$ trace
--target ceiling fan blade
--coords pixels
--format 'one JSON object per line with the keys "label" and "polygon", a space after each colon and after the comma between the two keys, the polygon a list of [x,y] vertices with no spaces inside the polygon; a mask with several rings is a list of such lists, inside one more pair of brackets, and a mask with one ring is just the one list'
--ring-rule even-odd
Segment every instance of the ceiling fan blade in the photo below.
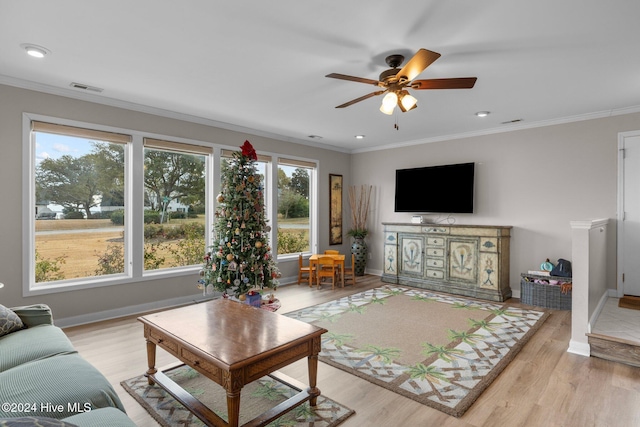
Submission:
{"label": "ceiling fan blade", "polygon": [[381,91],[377,91],[352,100],[340,105],[335,107],[336,108],[343,108],[347,107],[356,103],[372,97],[375,96],[383,94],[386,91],[382,90]]}
{"label": "ceiling fan blade", "polygon": [[332,73],[325,76],[325,77],[338,79],[357,82],[368,84],[371,84],[375,86],[378,86],[380,82],[376,80],[369,79],[358,77],[351,76],[337,73]]}
{"label": "ceiling fan blade", "polygon": [[402,68],[396,75],[399,80],[410,81],[416,77],[430,65],[441,56],[439,53],[433,52],[426,49],[420,49]]}
{"label": "ceiling fan blade", "polygon": [[464,78],[452,78],[436,79],[416,80],[411,83],[411,88],[419,90],[436,89],[469,89],[474,87],[477,79],[476,77],[468,77]]}

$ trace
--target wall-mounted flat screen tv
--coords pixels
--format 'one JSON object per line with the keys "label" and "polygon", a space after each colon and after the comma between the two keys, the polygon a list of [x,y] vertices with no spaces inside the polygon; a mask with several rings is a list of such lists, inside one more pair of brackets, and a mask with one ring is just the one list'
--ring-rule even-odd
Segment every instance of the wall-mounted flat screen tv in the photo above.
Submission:
{"label": "wall-mounted flat screen tv", "polygon": [[464,163],[456,164],[396,170],[395,205],[395,212],[432,213],[474,213],[474,189],[475,163]]}

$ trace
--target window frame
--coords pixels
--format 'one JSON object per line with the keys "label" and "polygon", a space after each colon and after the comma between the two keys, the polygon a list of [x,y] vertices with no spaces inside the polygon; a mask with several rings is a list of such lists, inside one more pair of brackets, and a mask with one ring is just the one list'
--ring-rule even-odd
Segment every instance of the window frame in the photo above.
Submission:
{"label": "window frame", "polygon": [[[214,154],[213,147],[193,144],[193,141],[185,142],[176,142],[176,138],[154,138],[145,134],[142,138],[142,163],[144,166],[145,158],[145,149],[162,150],[175,153],[205,156],[204,162],[205,168],[205,225],[204,236],[205,252],[211,244],[211,237],[213,214],[213,207],[211,194],[213,190],[213,182],[211,178],[214,170],[220,170],[217,168],[213,170],[213,160]],[[144,171],[141,175],[139,185],[142,189],[140,198],[136,199],[142,201],[142,212],[140,216],[142,220],[142,225],[137,228],[143,230],[141,237],[142,241],[142,247],[134,252],[136,255],[142,253],[141,266],[141,275],[144,276],[152,275],[156,278],[163,273],[197,268],[198,272],[201,268],[201,264],[173,267],[167,267],[150,270],[145,270],[144,261],[144,245],[146,244],[144,234]],[[144,168],[138,168],[143,171]]]}
{"label": "window frame", "polygon": [[273,252],[277,257],[277,261],[289,261],[298,258],[300,252],[285,254],[277,254],[277,246],[278,190],[278,175],[277,171],[281,162],[288,166],[292,166],[290,162],[299,162],[310,168],[309,181],[309,251],[302,252],[303,256],[308,256],[318,252],[318,231],[319,223],[318,219],[319,215],[318,204],[318,190],[319,182],[318,177],[319,161],[311,159],[287,155],[275,155],[271,156],[273,160],[271,164],[272,170],[271,176],[272,202],[272,229],[272,234],[270,237],[272,243]]}

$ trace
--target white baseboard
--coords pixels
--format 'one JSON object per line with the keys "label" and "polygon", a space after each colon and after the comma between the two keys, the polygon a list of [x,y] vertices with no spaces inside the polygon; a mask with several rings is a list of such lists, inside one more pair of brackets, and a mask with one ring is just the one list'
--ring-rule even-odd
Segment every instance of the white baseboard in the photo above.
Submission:
{"label": "white baseboard", "polygon": [[596,322],[600,315],[607,301],[610,296],[610,291],[609,289],[604,292],[599,301],[592,315],[589,320],[588,333],[591,333],[594,327]]}
{"label": "white baseboard", "polygon": [[55,325],[61,327],[68,327],[81,325],[99,321],[108,320],[133,315],[140,314],[159,309],[170,308],[193,303],[197,303],[213,299],[217,294],[203,296],[201,292],[200,294],[186,296],[131,306],[122,307],[120,308],[87,314],[62,318],[54,318]]}
{"label": "white baseboard", "polygon": [[[192,295],[152,302],[109,310],[64,318],[54,318],[55,325],[63,328],[86,324],[128,316],[140,314],[159,309],[166,309],[194,303],[198,303],[212,299],[220,295],[219,293],[204,296],[201,293]],[[285,277],[280,279],[280,286],[285,286],[297,284],[297,276]],[[367,271],[367,274],[376,274],[376,271]]]}
{"label": "white baseboard", "polygon": [[[54,318],[56,326],[63,327],[70,327],[128,316],[145,313],[155,310],[172,308],[184,305],[203,302],[214,298],[220,295],[219,293],[205,296],[200,293],[193,295],[129,306],[82,315],[63,318]],[[291,284],[297,284],[297,276],[281,278],[281,286],[285,286]]]}
{"label": "white baseboard", "polygon": [[590,345],[587,343],[577,342],[573,340],[571,340],[567,352],[587,357],[590,357]]}

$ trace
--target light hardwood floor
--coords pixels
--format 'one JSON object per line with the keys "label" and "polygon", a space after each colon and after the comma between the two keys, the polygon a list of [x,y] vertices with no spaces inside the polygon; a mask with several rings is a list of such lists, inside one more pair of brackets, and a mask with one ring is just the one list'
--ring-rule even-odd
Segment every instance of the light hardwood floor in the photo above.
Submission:
{"label": "light hardwood floor", "polygon": [[[567,353],[570,336],[570,311],[553,311],[551,316],[518,355],[474,404],[462,418],[454,418],[320,362],[318,378],[318,385],[322,393],[355,410],[356,414],[341,425],[345,427],[375,426],[382,427],[443,426],[447,427],[494,426],[574,426],[578,427],[595,426],[617,427],[640,426],[640,368],[594,358],[589,358]],[[141,324],[133,316],[124,318],[69,328],[65,331],[81,354],[105,374],[122,399],[129,415],[140,427],[158,425],[120,386],[121,381],[144,373],[146,369],[146,349]],[[377,276],[364,276],[355,287],[310,289],[305,285],[286,285],[277,290],[277,296],[282,303],[282,313],[335,299],[353,293],[382,285]],[[282,370],[286,374],[306,383],[307,379],[306,361],[300,361]],[[176,362],[174,358],[158,348],[158,367]],[[519,305],[517,300],[510,300],[512,304]]]}

